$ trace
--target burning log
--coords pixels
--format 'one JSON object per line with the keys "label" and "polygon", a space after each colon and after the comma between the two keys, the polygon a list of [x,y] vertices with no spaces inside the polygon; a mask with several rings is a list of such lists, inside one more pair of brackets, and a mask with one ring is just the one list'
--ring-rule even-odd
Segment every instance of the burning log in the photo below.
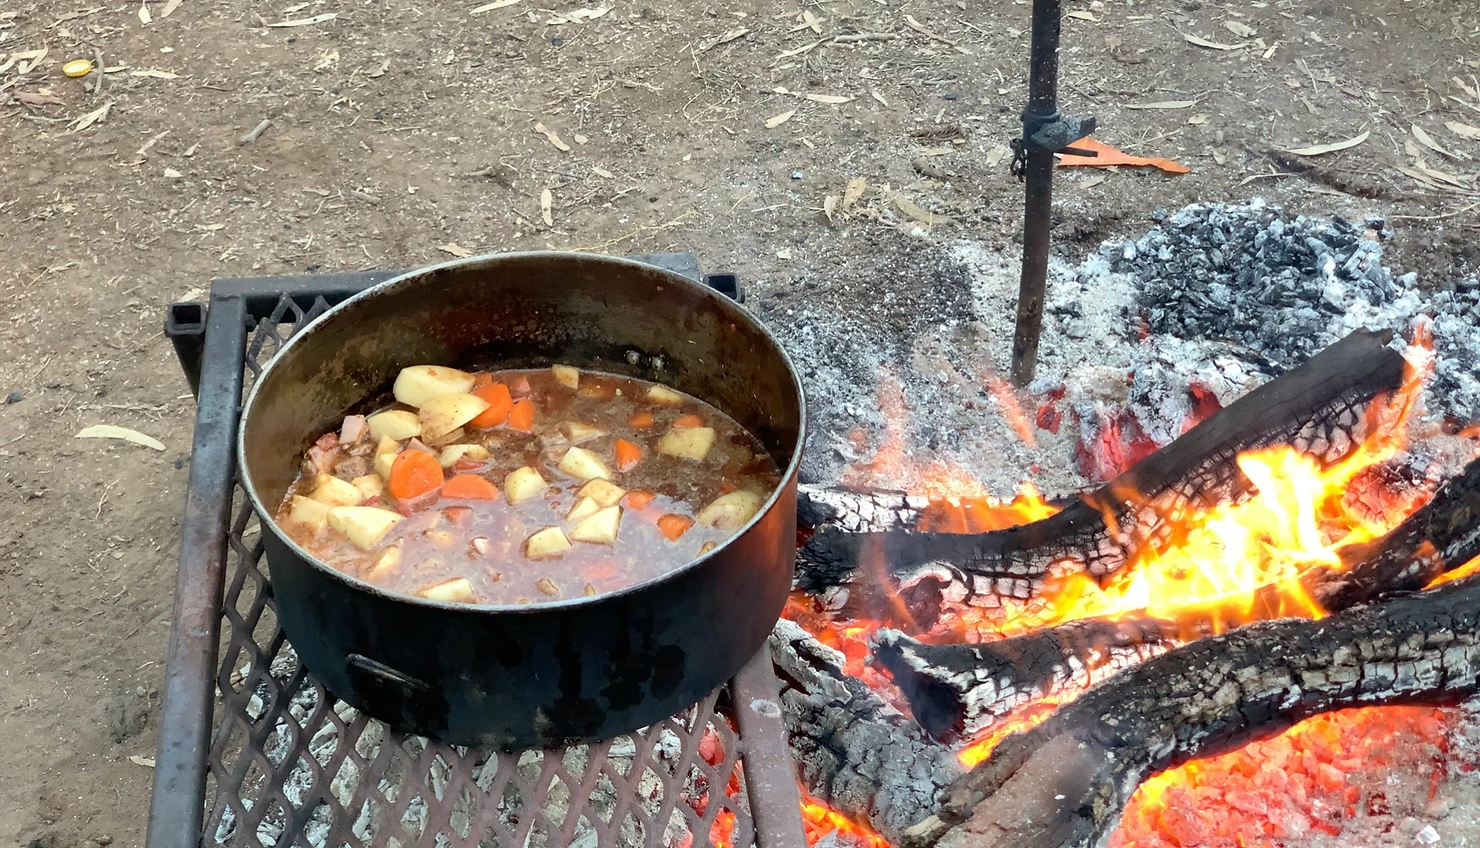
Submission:
{"label": "burning log", "polygon": [[[923,728],[934,738],[951,741],[977,736],[1031,701],[1089,687],[1121,670],[1169,650],[1185,640],[1214,633],[1220,622],[1281,617],[1292,586],[1277,583],[1260,587],[1248,596],[1234,599],[1238,613],[1225,615],[1225,609],[1190,607],[1174,621],[1134,612],[1114,619],[1082,619],[987,644],[924,644],[891,629],[876,633],[873,660],[889,672]],[[1445,483],[1431,499],[1385,536],[1340,550],[1341,568],[1317,564],[1300,575],[1298,589],[1327,612],[1337,612],[1395,593],[1416,591],[1480,555],[1480,460],[1475,460],[1459,476]]]}
{"label": "burning log", "polygon": [[794,623],[783,619],[777,624],[770,641],[774,664],[783,684],[781,695],[794,759],[798,763],[800,779],[810,794],[833,808],[867,816],[870,824],[887,838],[896,839],[905,829],[938,808],[943,791],[964,772],[953,753],[925,736],[919,726],[884,701],[861,681],[842,672],[843,655],[817,641]]}
{"label": "burning log", "polygon": [[1275,734],[1312,715],[1353,706],[1448,703],[1480,691],[1480,577],[1470,577],[1424,592],[1342,612],[1320,621],[1292,620],[1259,623],[1181,647],[1115,676],[1064,707],[1037,728],[1005,739],[990,758],[953,785],[941,809],[909,830],[903,844],[909,848],[1097,846],[1109,838],[1131,793],[1151,774],[1193,759],[1214,755]]}
{"label": "burning log", "polygon": [[1227,406],[1096,491],[1076,498],[1062,512],[1038,521],[993,532],[974,534],[920,533],[898,528],[851,534],[840,529],[850,522],[836,518],[807,543],[798,559],[800,585],[818,587],[839,583],[862,561],[883,562],[900,577],[920,625],[938,630],[962,604],[995,609],[1005,600],[1035,597],[1048,577],[1082,571],[1103,580],[1144,549],[1161,550],[1180,541],[1176,534],[1188,515],[1247,497],[1252,486],[1235,464],[1240,452],[1286,443],[1328,465],[1344,459],[1362,442],[1365,405],[1379,394],[1398,390],[1406,368],[1402,356],[1387,346],[1391,335],[1356,331],[1301,365]]}

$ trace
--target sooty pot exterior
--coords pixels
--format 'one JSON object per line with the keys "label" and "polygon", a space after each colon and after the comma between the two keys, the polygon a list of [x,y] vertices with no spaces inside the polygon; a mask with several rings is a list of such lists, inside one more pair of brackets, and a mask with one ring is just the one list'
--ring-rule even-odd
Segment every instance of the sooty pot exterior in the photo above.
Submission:
{"label": "sooty pot exterior", "polygon": [[[773,337],[737,304],[683,277],[637,262],[582,254],[532,253],[491,256],[451,263],[390,280],[334,308],[289,341],[256,382],[244,409],[238,448],[243,481],[260,517],[275,603],[282,627],[305,665],[338,697],[399,729],[454,743],[525,749],[607,738],[652,723],[695,702],[733,675],[761,646],[785,604],[794,562],[797,468],[804,435],[804,404],[795,371]],[[667,575],[607,595],[520,606],[448,604],[389,593],[319,563],[286,537],[271,520],[309,444],[349,412],[365,412],[386,402],[388,387],[403,366],[428,363],[463,364],[474,361],[494,367],[539,367],[558,362],[664,382],[719,406],[759,438],[783,470],[783,482],[751,522],[721,547]]]}

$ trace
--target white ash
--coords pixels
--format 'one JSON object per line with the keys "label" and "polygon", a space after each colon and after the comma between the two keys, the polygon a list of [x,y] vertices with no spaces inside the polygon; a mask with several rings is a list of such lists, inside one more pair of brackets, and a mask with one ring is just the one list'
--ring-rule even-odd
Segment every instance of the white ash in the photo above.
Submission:
{"label": "white ash", "polygon": [[1117,271],[1135,279],[1138,310],[1154,336],[1230,343],[1245,347],[1252,363],[1276,374],[1289,369],[1357,328],[1406,330],[1419,314],[1432,314],[1438,360],[1433,388],[1436,410],[1466,422],[1480,416],[1480,279],[1442,282],[1431,296],[1419,290],[1417,272],[1397,275],[1382,264],[1383,243],[1394,236],[1381,219],[1370,219],[1357,226],[1338,217],[1289,216],[1257,199],[1243,205],[1197,204],[1163,217],[1161,224],[1137,240],[1105,245],[1100,253]]}

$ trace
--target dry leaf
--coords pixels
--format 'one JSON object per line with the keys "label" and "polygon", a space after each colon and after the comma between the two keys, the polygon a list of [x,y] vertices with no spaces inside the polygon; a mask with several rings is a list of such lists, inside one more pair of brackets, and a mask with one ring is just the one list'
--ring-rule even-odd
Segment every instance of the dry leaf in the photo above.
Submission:
{"label": "dry leaf", "polygon": [[810,29],[816,34],[821,34],[821,20],[809,10],[803,10],[802,14],[804,27]]}
{"label": "dry leaf", "polygon": [[596,175],[609,179],[614,179],[614,174],[606,169],[592,165],[592,170]]}
{"label": "dry leaf", "polygon": [[950,224],[954,222],[951,218],[931,212],[919,206],[906,198],[898,192],[889,192],[890,199],[899,210],[909,217],[924,224],[928,227]]}
{"label": "dry leaf", "polygon": [[64,101],[55,95],[30,92],[15,92],[15,98],[22,103],[33,106],[56,105],[63,105]]}
{"label": "dry leaf", "polygon": [[1230,51],[1242,49],[1243,45],[1232,45],[1224,44],[1204,39],[1194,35],[1184,34],[1184,37],[1187,42],[1196,46],[1217,50]]}
{"label": "dry leaf", "polygon": [[553,226],[553,217],[552,213],[553,195],[549,188],[542,190],[540,197],[540,203],[542,214],[542,218],[547,226]]}
{"label": "dry leaf", "polygon": [[167,167],[164,171],[164,176],[169,179],[177,179],[183,177],[182,173],[172,168]]}
{"label": "dry leaf", "polygon": [[791,260],[793,257],[792,249],[788,248],[784,248],[776,252],[776,258],[784,260]]}
{"label": "dry leaf", "polygon": [[159,451],[165,451],[165,445],[157,440],[136,430],[112,425],[94,425],[86,428],[76,434],[75,438],[95,438],[118,439]]}
{"label": "dry leaf", "polygon": [[449,243],[438,245],[437,249],[459,258],[467,258],[473,256],[473,252],[455,243],[449,242]]}
{"label": "dry leaf", "polygon": [[168,0],[168,1],[160,13],[159,18],[162,19],[169,17],[182,4],[182,0]]}
{"label": "dry leaf", "polygon": [[468,14],[475,15],[501,8],[505,8],[521,2],[521,0],[496,0],[493,2],[479,6],[471,10]]}
{"label": "dry leaf", "polygon": [[1239,21],[1224,21],[1224,27],[1237,36],[1244,38],[1251,38],[1255,36],[1256,32],[1254,29],[1240,22]]}
{"label": "dry leaf", "polygon": [[1081,187],[1086,188],[1092,188],[1102,184],[1108,179],[1104,174],[1099,174],[1081,183]]}
{"label": "dry leaf", "polygon": [[1347,149],[1357,146],[1366,141],[1370,135],[1370,131],[1363,131],[1360,135],[1344,141],[1309,147],[1285,150],[1285,152],[1295,155],[1306,156],[1316,156]]}
{"label": "dry leaf", "polygon": [[870,89],[869,94],[881,105],[887,107],[889,105],[886,99],[876,90]]}
{"label": "dry leaf", "polygon": [[381,77],[387,72],[391,60],[387,58],[374,70],[370,71],[367,75],[372,79]]}
{"label": "dry leaf", "polygon": [[824,214],[830,222],[834,221],[834,216],[840,200],[839,196],[833,195],[829,195],[824,198],[823,208]]}
{"label": "dry leaf", "polygon": [[1185,174],[1191,172],[1189,167],[1169,159],[1140,157],[1129,155],[1109,145],[1092,138],[1085,138],[1073,143],[1072,147],[1096,151],[1099,155],[1091,157],[1063,154],[1058,161],[1061,166],[1113,167],[1111,166],[1154,167],[1171,174]]}
{"label": "dry leaf", "polygon": [[1452,132],[1460,137],[1472,140],[1480,140],[1480,127],[1477,127],[1455,121],[1447,121],[1445,125]]}
{"label": "dry leaf", "polygon": [[[153,69],[139,69],[130,71],[130,76],[137,77],[162,79],[169,80],[178,79],[179,75],[175,73]],[[337,59],[337,51],[335,55]]]}
{"label": "dry leaf", "polygon": [[590,141],[588,137],[580,133],[576,133],[573,135],[573,139],[577,144],[584,145]]}
{"label": "dry leaf", "polygon": [[845,188],[843,199],[843,208],[846,210],[852,207],[861,197],[866,189],[867,185],[866,179],[861,177],[856,177],[848,182]]}
{"label": "dry leaf", "polygon": [[534,127],[534,130],[542,134],[558,149],[564,152],[569,152],[573,149],[565,142],[552,130],[548,128],[541,122],[537,122]]}
{"label": "dry leaf", "polygon": [[1411,132],[1418,141],[1426,147],[1448,158],[1454,159],[1467,158],[1459,154],[1454,153],[1442,147],[1424,130],[1419,126],[1415,124],[1411,126]]}
{"label": "dry leaf", "polygon": [[1135,110],[1151,110],[1164,109],[1171,110],[1189,108],[1196,105],[1196,101],[1187,101],[1162,101],[1144,104],[1126,104],[1124,108]]}
{"label": "dry leaf", "polygon": [[1065,17],[1083,20],[1091,22],[1098,22],[1099,19],[1090,11],[1077,10],[1065,13]]}
{"label": "dry leaf", "polygon": [[784,51],[776,57],[776,61],[795,56],[805,54],[820,45],[822,41],[818,40],[792,50]]}
{"label": "dry leaf", "polygon": [[823,94],[808,93],[801,96],[805,99],[814,102],[836,105],[846,103],[853,101],[856,97],[850,96],[829,95]]}
{"label": "dry leaf", "polygon": [[580,8],[564,13],[559,13],[554,17],[546,21],[546,25],[559,25],[602,17],[611,11],[611,7],[600,7],[595,9],[585,8]]}
{"label": "dry leaf", "polygon": [[989,168],[994,168],[1007,158],[1011,152],[1007,146],[1003,145],[998,145],[987,151],[984,157],[984,164]]}
{"label": "dry leaf", "polygon": [[1201,125],[1206,124],[1209,120],[1211,116],[1204,114],[1198,114],[1200,115],[1195,115],[1189,118],[1187,123],[1190,125]]}
{"label": "dry leaf", "polygon": [[924,157],[933,157],[937,156],[948,155],[955,152],[955,147],[938,147],[918,149],[916,155]]}
{"label": "dry leaf", "polygon": [[0,70],[9,67],[11,63],[15,63],[17,75],[23,76],[36,68],[49,52],[49,48],[42,48],[37,50],[16,52],[11,54],[7,62]]}
{"label": "dry leaf", "polygon": [[751,32],[750,27],[739,27],[729,31],[722,35],[706,43],[700,47],[699,52],[705,52],[715,47],[732,42],[744,37]]}
{"label": "dry leaf", "polygon": [[70,132],[79,132],[88,128],[95,124],[105,120],[114,101],[110,101],[99,108],[76,119],[70,124]]}
{"label": "dry leaf", "polygon": [[143,2],[137,12],[137,15],[142,24],[149,25],[152,21],[152,16],[148,8],[147,2]]}
{"label": "dry leaf", "polygon": [[130,762],[140,766],[151,768],[156,768],[156,763],[155,758],[138,755],[131,755],[129,758]]}
{"label": "dry leaf", "polygon": [[306,18],[281,21],[267,24],[268,27],[275,28],[297,27],[317,24],[337,19],[337,13],[330,12],[321,14]]}
{"label": "dry leaf", "polygon": [[321,54],[313,69],[315,72],[322,71],[338,63],[340,59],[340,55],[338,49],[332,49]]}
{"label": "dry leaf", "polygon": [[766,128],[771,129],[775,128],[789,121],[796,113],[797,109],[792,109],[769,118],[765,122]]}

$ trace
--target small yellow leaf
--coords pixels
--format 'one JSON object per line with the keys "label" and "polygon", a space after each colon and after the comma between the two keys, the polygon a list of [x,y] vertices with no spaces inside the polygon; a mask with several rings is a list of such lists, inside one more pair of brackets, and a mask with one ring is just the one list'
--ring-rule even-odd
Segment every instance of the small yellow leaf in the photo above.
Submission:
{"label": "small yellow leaf", "polygon": [[824,198],[823,209],[824,213],[828,220],[832,223],[839,201],[839,197],[835,195],[829,195]]}
{"label": "small yellow leaf", "polygon": [[549,188],[542,190],[540,197],[540,203],[542,214],[542,218],[547,226],[553,226],[552,206],[553,202],[553,194]]}
{"label": "small yellow leaf", "polygon": [[562,140],[556,132],[548,128],[541,122],[537,122],[534,127],[536,131],[542,134],[559,150],[563,152],[570,152],[572,149],[567,143]]}
{"label": "small yellow leaf", "polygon": [[771,129],[778,127],[791,119],[796,113],[797,109],[792,109],[769,118],[765,122],[766,128]]}
{"label": "small yellow leaf", "polygon": [[867,186],[866,178],[856,177],[848,182],[845,189],[843,197],[843,207],[845,210],[853,206],[861,197]]}
{"label": "small yellow leaf", "polygon": [[1305,156],[1316,156],[1347,149],[1357,146],[1367,140],[1370,135],[1370,131],[1364,131],[1360,135],[1344,141],[1328,144],[1287,150],[1286,152],[1296,155]]}
{"label": "small yellow leaf", "polygon": [[1193,35],[1187,34],[1183,36],[1187,42],[1196,46],[1215,50],[1230,51],[1242,49],[1243,45],[1232,45],[1215,42]]}
{"label": "small yellow leaf", "polygon": [[439,250],[460,258],[466,258],[473,255],[472,251],[466,249],[455,243],[451,242],[437,246]]}
{"label": "small yellow leaf", "polygon": [[804,99],[814,102],[837,105],[850,102],[855,99],[853,96],[844,96],[809,93],[803,95]]}

